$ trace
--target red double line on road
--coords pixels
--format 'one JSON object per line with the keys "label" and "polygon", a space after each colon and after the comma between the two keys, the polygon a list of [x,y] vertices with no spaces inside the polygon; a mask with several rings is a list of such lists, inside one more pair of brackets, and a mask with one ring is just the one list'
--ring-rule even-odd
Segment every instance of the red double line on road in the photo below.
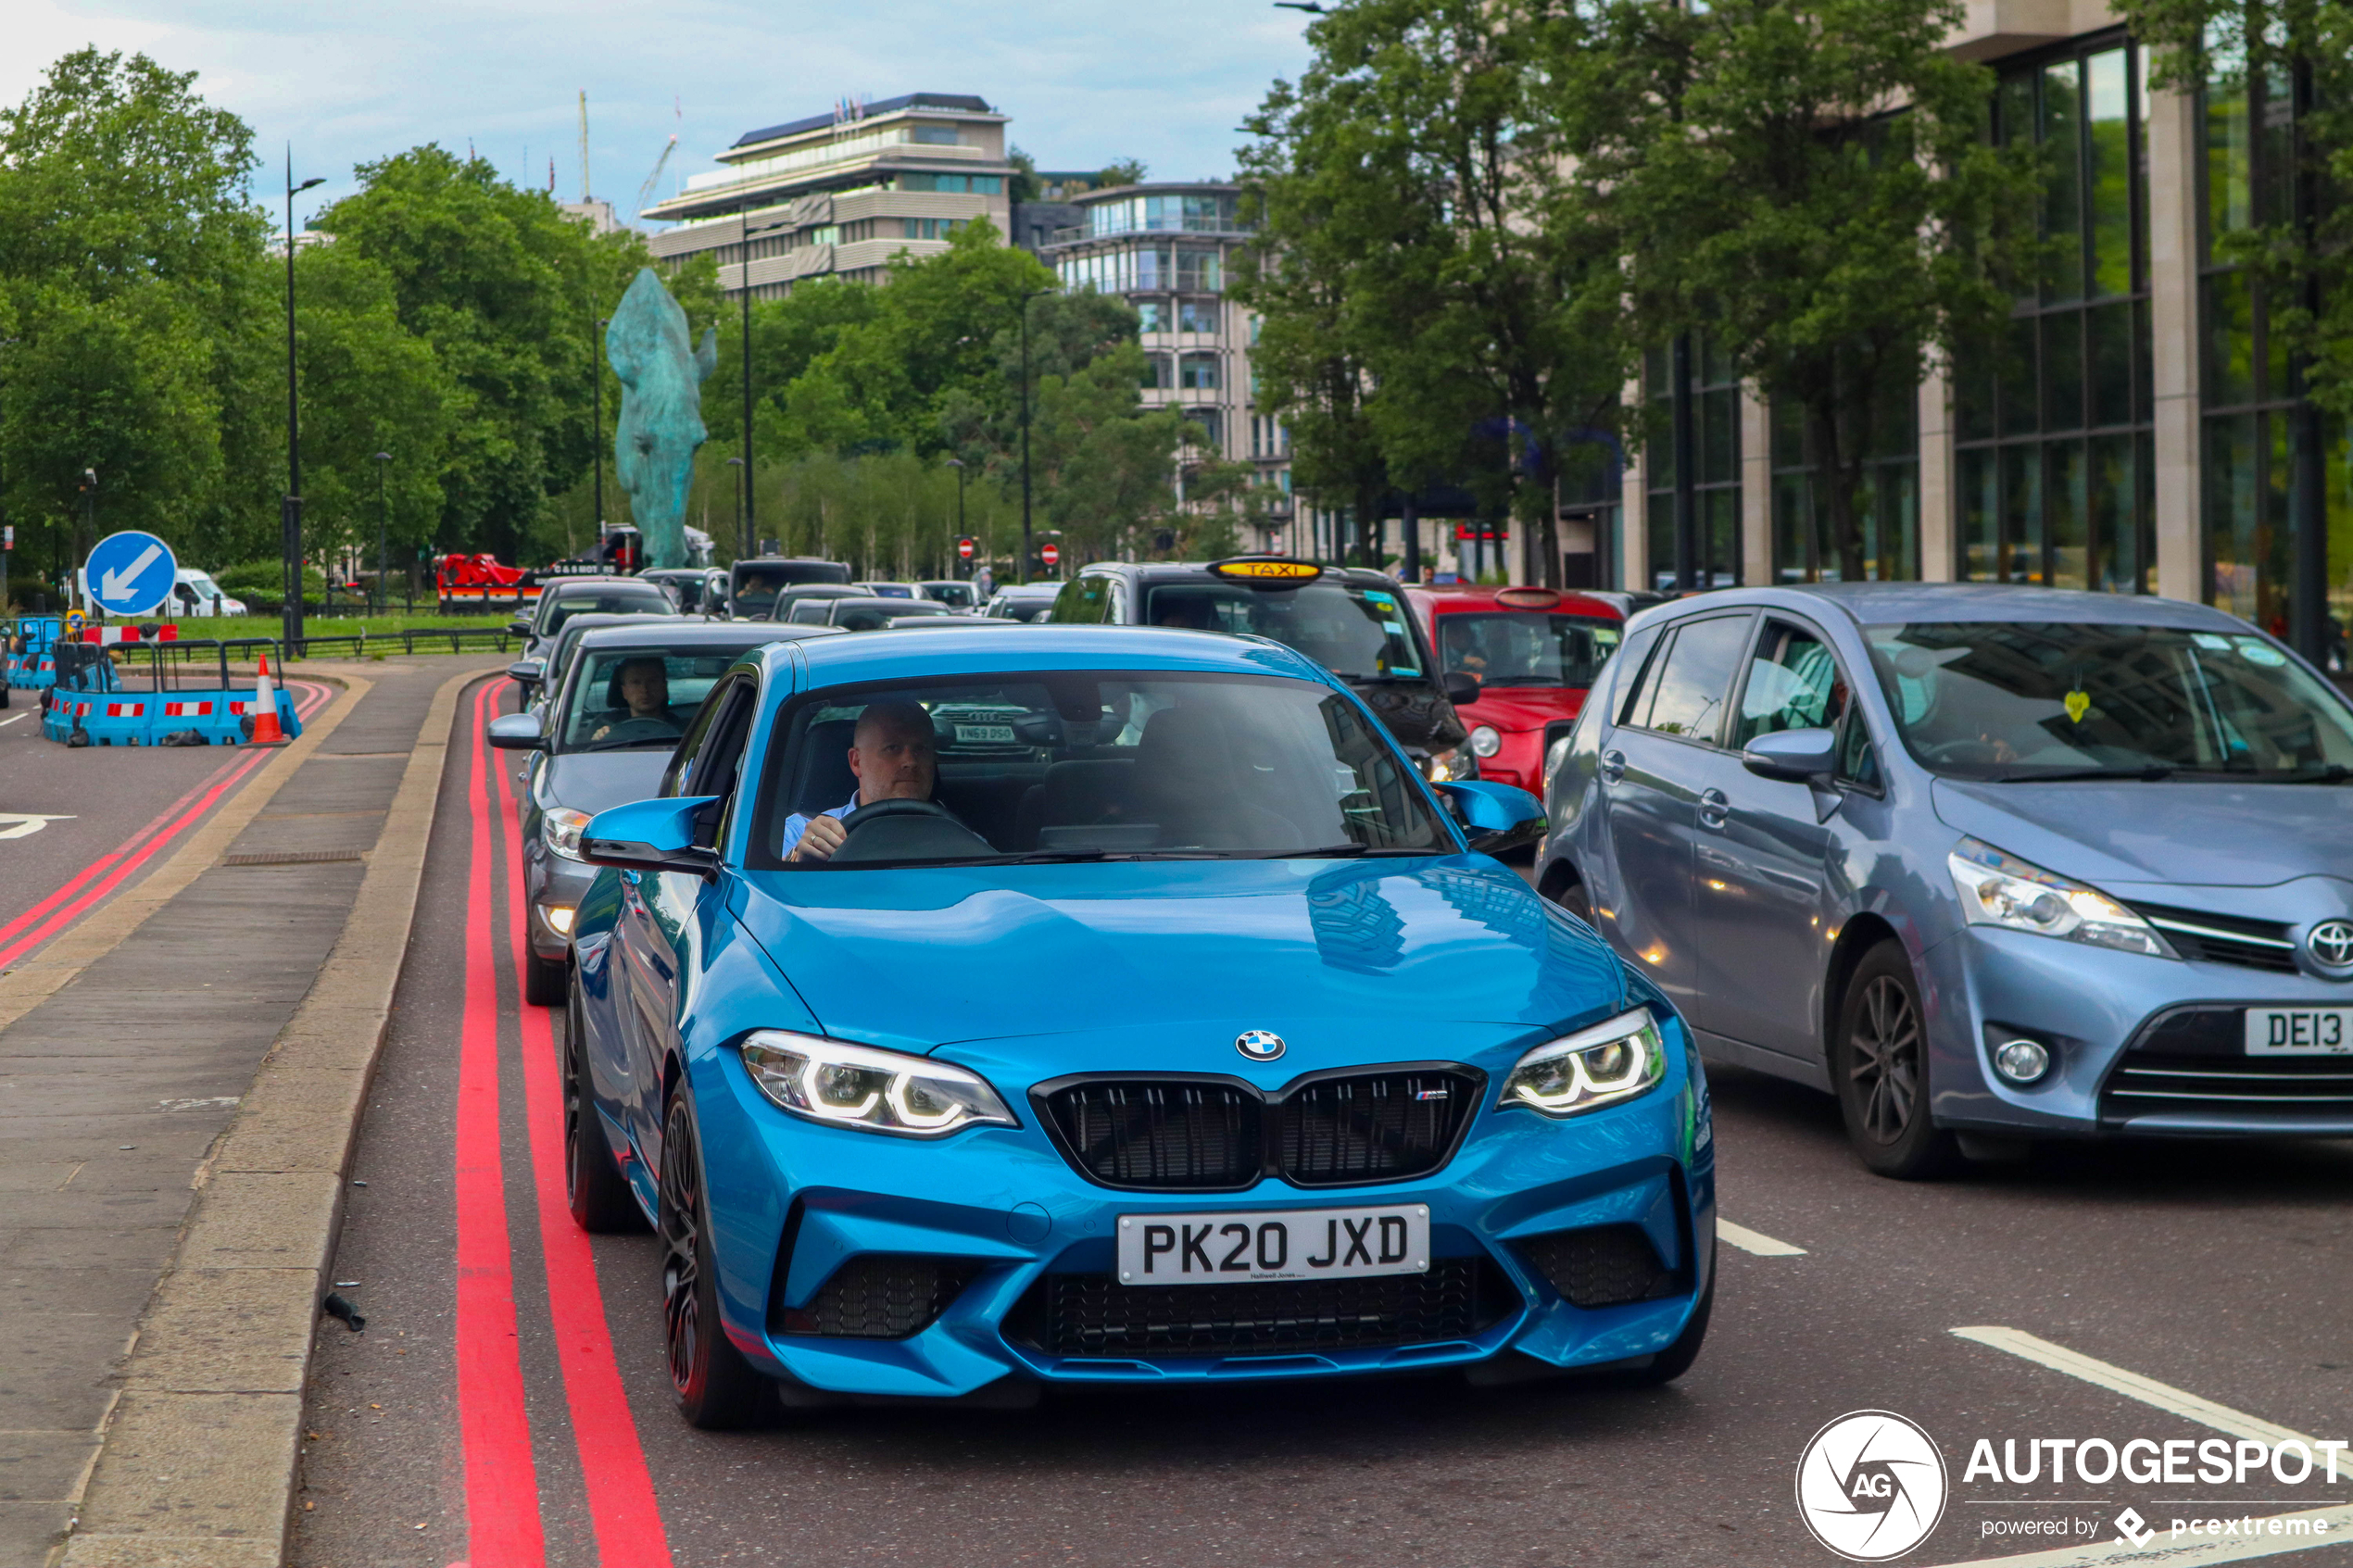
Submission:
{"label": "red double line on road", "polygon": [[469,707],[469,874],[459,1084],[455,1123],[456,1364],[471,1568],[539,1568],[545,1558],[538,1491],[520,1359],[501,1138],[496,955],[490,922],[495,858],[482,731],[497,684],[485,681]]}
{"label": "red double line on road", "polygon": [[[670,1568],[672,1558],[642,1446],[617,1367],[590,1239],[572,1219],[566,1185],[562,1094],[548,1010],[526,1004],[521,1008],[521,1042],[533,1172],[552,1320],[570,1415],[600,1561],[619,1568]],[[499,857],[517,874],[521,864],[509,828],[521,832],[510,775],[505,768],[493,766],[498,784]],[[519,873],[510,879],[509,937],[519,997],[522,991],[525,957],[523,889]]]}
{"label": "red double line on road", "polygon": [[[126,879],[214,806],[223,795],[258,767],[266,754],[255,752],[225,763],[114,849],[96,860],[39,903],[0,927],[0,967],[5,967],[55,935],[120,887]],[[327,688],[308,685],[311,696],[296,709],[304,718],[326,701]]]}
{"label": "red double line on road", "polygon": [[[501,939],[493,935],[493,885],[502,882],[510,890],[505,954],[520,991],[525,957],[515,846],[515,797],[505,768],[488,758],[480,735],[499,687],[482,686],[472,704],[469,801],[472,831],[457,1136],[458,1390],[466,1480],[470,1568],[535,1568],[544,1558],[543,1524],[520,1358],[510,1235],[503,1179],[496,966]],[[599,1560],[617,1568],[670,1568],[672,1561],[659,1506],[613,1351],[591,1243],[570,1218],[563,1167],[562,1109],[551,1023],[545,1010],[524,1004],[518,1017],[531,1165],[553,1334]]]}

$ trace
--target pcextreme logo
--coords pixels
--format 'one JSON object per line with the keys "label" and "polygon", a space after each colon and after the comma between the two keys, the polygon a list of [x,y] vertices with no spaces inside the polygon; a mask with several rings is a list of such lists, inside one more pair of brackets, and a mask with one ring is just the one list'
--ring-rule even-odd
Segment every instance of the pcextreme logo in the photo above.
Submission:
{"label": "pcextreme logo", "polygon": [[1796,1470],[1796,1498],[1802,1519],[1818,1540],[1833,1553],[1854,1562],[1879,1562],[1901,1556],[1924,1541],[1941,1521],[1948,1497],[1948,1479],[1941,1451],[1922,1429],[1904,1416],[1869,1409],[1843,1415],[1818,1430],[1805,1448]]}

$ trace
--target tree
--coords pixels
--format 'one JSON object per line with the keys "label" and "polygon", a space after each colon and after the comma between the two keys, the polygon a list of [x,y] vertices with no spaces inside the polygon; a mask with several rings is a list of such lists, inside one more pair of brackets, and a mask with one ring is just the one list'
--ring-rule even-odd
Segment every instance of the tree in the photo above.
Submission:
{"label": "tree", "polygon": [[153,527],[193,558],[226,560],[262,522],[276,526],[271,473],[283,456],[277,427],[254,419],[245,397],[259,360],[251,348],[269,305],[255,270],[268,226],[244,192],[254,165],[248,128],[195,94],[193,75],[169,72],[148,58],[87,49],[61,57],[20,106],[0,110],[0,320],[17,343],[0,351],[0,445],[6,445],[6,511],[22,529],[45,535],[49,568],[65,570],[81,513],[82,472],[96,470],[99,527]]}
{"label": "tree", "polygon": [[[592,462],[591,367],[606,374],[591,334],[593,319],[610,309],[646,257],[642,237],[627,231],[600,235],[562,213],[544,193],[509,186],[488,162],[426,145],[360,167],[363,189],[321,213],[316,225],[386,271],[400,325],[428,344],[457,394],[439,475],[443,502],[434,538],[443,545],[493,550],[512,559],[552,495],[571,487]],[[673,282],[698,330],[716,314],[715,288],[684,289]]]}
{"label": "tree", "polygon": [[1633,339],[1652,345],[1697,332],[1769,396],[1798,404],[1842,577],[1866,574],[1857,504],[1873,443],[1874,388],[1916,385],[1931,357],[1985,338],[2008,314],[2017,279],[2031,277],[2041,178],[2029,148],[1996,149],[1982,134],[1991,74],[1944,52],[1963,19],[1957,0],[1722,0],[1702,9],[1608,0],[1553,23],[1553,111],[1572,163],[1566,187],[1621,251]]}
{"label": "tree", "polygon": [[1266,367],[1282,379],[1274,392],[1309,472],[1350,484],[1360,518],[1374,518],[1383,476],[1416,485],[1441,476],[1466,478],[1493,510],[1509,510],[1541,541],[1544,577],[1558,580],[1552,480],[1570,433],[1614,422],[1625,366],[1615,237],[1591,216],[1582,188],[1560,177],[1565,147],[1550,100],[1557,32],[1545,0],[1355,0],[1320,16],[1308,30],[1317,57],[1295,86],[1279,82],[1247,127],[1257,140],[1241,157],[1265,218],[1243,294],[1265,315]]}
{"label": "tree", "polygon": [[2214,236],[2215,259],[2248,268],[2265,283],[2268,331],[2304,369],[2306,394],[2313,404],[2342,418],[2353,418],[2353,9],[2339,0],[2120,0],[2118,8],[2139,38],[2154,47],[2157,84],[2242,97],[2260,82],[2269,109],[2291,113],[2295,132],[2287,146],[2289,164],[2253,224]]}
{"label": "tree", "polygon": [[1148,167],[1142,160],[1130,157],[1115,158],[1103,166],[1095,178],[1095,188],[1101,190],[1141,183],[1147,179]]}

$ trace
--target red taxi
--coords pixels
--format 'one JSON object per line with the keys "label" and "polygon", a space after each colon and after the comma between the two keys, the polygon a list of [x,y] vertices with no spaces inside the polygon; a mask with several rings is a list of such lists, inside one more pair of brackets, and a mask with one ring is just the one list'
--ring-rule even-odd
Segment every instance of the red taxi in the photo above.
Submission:
{"label": "red taxi", "polygon": [[1481,687],[1476,703],[1456,705],[1482,778],[1541,794],[1543,758],[1552,741],[1567,733],[1601,668],[1618,647],[1623,618],[1614,606],[1599,598],[1539,586],[1408,585],[1403,592],[1434,651],[1440,671],[1466,673]]}

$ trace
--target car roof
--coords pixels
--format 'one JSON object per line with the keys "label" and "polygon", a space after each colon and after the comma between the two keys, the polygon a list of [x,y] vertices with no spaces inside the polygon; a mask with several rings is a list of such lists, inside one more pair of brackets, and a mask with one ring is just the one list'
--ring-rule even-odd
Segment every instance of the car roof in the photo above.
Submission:
{"label": "car roof", "polygon": [[1536,586],[1528,584],[1498,585],[1458,583],[1403,584],[1407,596],[1428,596],[1432,601],[1431,608],[1458,609],[1475,608],[1511,610],[1530,610],[1541,608],[1619,620],[1623,618],[1617,607],[1603,599],[1589,596],[1575,590],[1539,590],[1558,594],[1558,601],[1548,607],[1503,605],[1496,597],[1508,587],[1521,588]]}
{"label": "car roof", "polygon": [[659,584],[645,582],[636,577],[614,574],[592,576],[560,578],[543,585],[543,595],[563,597],[581,592],[609,592],[618,587],[642,587],[660,593]]}
{"label": "car roof", "polygon": [[[1000,629],[961,625],[957,628],[868,632],[805,644],[799,649],[812,688],[899,679],[1068,670],[1168,671],[1280,676],[1330,684],[1323,670],[1302,656],[1268,639],[1172,629],[1089,625],[1033,625],[1021,636],[1006,637]],[[761,655],[772,671],[794,653],[772,648]]]}
{"label": "car roof", "polygon": [[1026,583],[1000,584],[992,596],[1013,597],[1023,596],[1051,596],[1058,594],[1063,584],[1058,581],[1046,581]]}
{"label": "car roof", "polygon": [[2146,595],[2118,594],[1996,583],[1864,583],[1800,584],[1716,591],[1689,596],[1639,612],[1634,621],[1646,624],[1718,606],[1727,608],[1766,605],[1821,614],[1836,609],[1865,627],[1914,622],[2025,622],[2165,626],[2184,629],[2246,631],[2245,621],[2205,605]]}
{"label": "car roof", "polygon": [[[1224,583],[1234,581],[1213,572],[1208,562],[1146,562],[1137,563],[1110,561],[1090,563],[1084,571],[1116,571],[1143,579]],[[1396,580],[1373,569],[1326,565],[1317,578],[1303,580],[1299,586],[1317,582],[1339,581],[1354,585],[1396,589],[1402,586]]]}
{"label": "car roof", "polygon": [[844,634],[839,628],[760,621],[715,621],[694,618],[665,619],[635,616],[637,625],[617,624],[595,628],[581,639],[582,651],[650,646],[752,648],[776,640],[793,640],[811,635],[824,637]]}
{"label": "car roof", "polygon": [[[857,607],[875,606],[889,609],[894,613],[905,613],[919,616],[954,613],[948,608],[934,601],[897,596],[862,595],[836,602]],[[910,608],[915,606],[928,607]]]}

